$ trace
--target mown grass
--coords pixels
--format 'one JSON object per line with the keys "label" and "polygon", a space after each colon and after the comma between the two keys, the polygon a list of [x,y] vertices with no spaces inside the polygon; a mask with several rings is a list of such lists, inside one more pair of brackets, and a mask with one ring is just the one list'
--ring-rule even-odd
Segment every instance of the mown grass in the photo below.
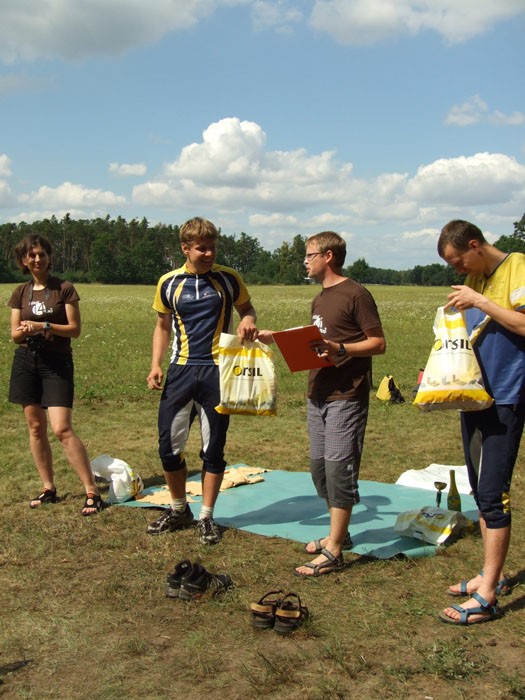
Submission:
{"label": "mown grass", "polygon": [[[466,630],[440,624],[435,615],[447,602],[446,587],[480,568],[481,543],[477,534],[469,535],[431,559],[372,561],[348,553],[346,571],[311,582],[294,578],[292,568],[305,558],[300,544],[230,529],[221,545],[210,549],[198,545],[193,530],[151,539],[144,530],[152,514],[144,509],[112,508],[94,518],[81,518],[82,490],[53,438],[57,480],[63,500],[57,505],[30,512],[26,502],[40,489],[20,408],[5,401],[13,345],[9,342],[7,301],[12,286],[0,285],[0,303],[5,307],[5,331],[0,338],[0,376],[4,390],[0,406],[3,438],[0,450],[2,548],[0,555],[0,695],[7,698],[144,698],[155,700],[178,698],[305,698],[309,700],[340,698],[513,698],[525,698],[523,659],[525,640],[523,547],[524,515],[523,449],[517,466],[513,486],[513,537],[507,567],[516,584],[511,597],[502,599],[506,615],[499,621]],[[92,457],[106,452],[128,461],[150,485],[163,481],[156,451],[158,394],[146,391],[154,315],[152,309],[153,287],[79,286],[84,332],[75,345],[77,392],[74,422]],[[436,462],[463,464],[456,412],[422,414],[410,405],[411,390],[431,348],[433,315],[446,296],[445,288],[393,288],[373,287],[387,336],[387,354],[374,360],[375,384],[387,373],[394,375],[408,403],[396,406],[372,399],[361,477],[393,483],[402,471]],[[276,353],[279,392],[277,418],[232,418],[227,447],[227,461],[304,471],[308,469],[308,443],[305,421],[305,373],[290,374]],[[288,639],[251,630],[248,603],[274,587],[297,591],[311,610],[310,622]],[[230,572],[237,587],[223,598],[187,604],[164,598],[164,578],[175,562],[186,557],[202,561],[209,570]],[[308,323],[313,287],[264,287],[251,289],[261,327],[277,329]],[[187,455],[190,467],[199,470],[197,434],[192,434]]]}

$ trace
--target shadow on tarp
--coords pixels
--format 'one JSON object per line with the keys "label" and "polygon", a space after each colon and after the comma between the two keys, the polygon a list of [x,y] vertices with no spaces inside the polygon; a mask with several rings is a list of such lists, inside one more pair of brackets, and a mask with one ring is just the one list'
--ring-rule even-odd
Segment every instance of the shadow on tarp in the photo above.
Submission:
{"label": "shadow on tarp", "polygon": [[[221,525],[244,530],[261,535],[286,538],[303,543],[326,536],[329,528],[329,519],[325,501],[317,496],[309,473],[275,470],[264,474],[264,482],[229,489],[219,494],[213,518]],[[399,513],[435,504],[435,494],[428,490],[400,485],[369,481],[359,481],[360,502],[353,509],[350,531],[354,545],[352,553],[383,559],[402,554],[411,558],[434,555],[438,548],[414,538],[399,537],[393,528]],[[461,495],[463,514],[475,521],[479,518],[473,497]],[[147,507],[152,505],[139,501],[130,501],[120,505]],[[200,500],[190,505],[195,517],[199,516]],[[158,488],[145,489],[144,493],[156,492]],[[198,474],[190,480],[201,479]],[[243,464],[237,464],[232,467],[247,466]]]}

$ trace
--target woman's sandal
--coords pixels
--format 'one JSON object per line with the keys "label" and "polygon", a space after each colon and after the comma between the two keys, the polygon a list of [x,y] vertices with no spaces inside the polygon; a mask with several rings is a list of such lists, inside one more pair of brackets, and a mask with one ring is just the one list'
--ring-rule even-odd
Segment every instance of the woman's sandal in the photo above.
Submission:
{"label": "woman's sandal", "polygon": [[[104,502],[99,494],[87,493],[86,496],[84,505],[81,512],[82,516],[90,516],[100,512],[105,506],[105,502]],[[87,512],[83,512],[87,508],[95,509]]]}
{"label": "woman's sandal", "polygon": [[[450,618],[443,610],[437,615],[442,622],[449,624],[465,626],[482,623],[496,619],[502,616],[497,600],[492,604],[488,603],[485,599],[476,592],[471,595],[480,605],[469,609],[462,606],[454,605],[448,606],[460,613],[460,619]],[[483,615],[479,619],[471,621],[468,620],[471,615]]]}
{"label": "woman's sandal", "polygon": [[275,612],[275,619],[274,630],[279,634],[287,634],[297,629],[309,616],[308,608],[302,604],[299,596],[291,591],[282,599]]}
{"label": "woman's sandal", "polygon": [[[508,596],[512,591],[512,586],[506,577],[503,577],[498,583],[495,592],[496,596]],[[474,591],[468,592],[467,587],[469,580],[464,580],[459,583],[460,589],[459,591],[454,591],[448,590],[448,595],[452,597],[470,597]],[[478,574],[483,577],[483,569]]]}
{"label": "woman's sandal", "polygon": [[[42,492],[36,497],[31,500],[29,506],[33,509],[38,507],[43,504],[48,503],[55,503],[58,501],[56,488],[55,490],[44,488]],[[33,503],[37,501],[39,503]]]}
{"label": "woman's sandal", "polygon": [[262,596],[257,603],[251,603],[250,608],[253,626],[260,629],[270,629],[274,627],[276,610],[278,606],[280,606],[282,599],[279,595],[283,593],[282,589],[277,591],[270,591]]}

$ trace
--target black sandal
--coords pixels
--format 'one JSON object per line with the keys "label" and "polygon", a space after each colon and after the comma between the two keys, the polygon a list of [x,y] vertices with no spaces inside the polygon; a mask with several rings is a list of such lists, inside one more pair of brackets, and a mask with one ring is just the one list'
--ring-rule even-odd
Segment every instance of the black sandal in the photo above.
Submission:
{"label": "black sandal", "polygon": [[[33,509],[38,507],[42,504],[47,503],[55,503],[58,501],[56,487],[54,490],[50,489],[44,488],[42,492],[36,497],[31,500],[29,506]],[[33,504],[34,501],[38,501],[38,503]]]}
{"label": "black sandal", "polygon": [[[86,496],[84,505],[81,514],[84,516],[90,516],[100,512],[106,505],[99,494],[87,493]],[[84,512],[84,508],[92,508],[96,510],[88,512]]]}

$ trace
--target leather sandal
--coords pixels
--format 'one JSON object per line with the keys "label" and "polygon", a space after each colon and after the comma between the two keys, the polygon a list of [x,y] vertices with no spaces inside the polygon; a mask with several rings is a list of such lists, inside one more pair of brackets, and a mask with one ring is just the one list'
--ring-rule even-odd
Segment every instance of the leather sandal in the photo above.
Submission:
{"label": "leather sandal", "polygon": [[[50,489],[44,488],[42,492],[36,497],[31,500],[29,506],[33,509],[38,507],[43,504],[48,503],[55,503],[58,501],[56,488],[54,489]],[[36,501],[39,503],[32,503]]]}
{"label": "leather sandal", "polygon": [[341,570],[345,567],[344,559],[342,554],[337,557],[332,554],[331,552],[326,549],[322,549],[320,553],[327,559],[317,564],[309,562],[300,565],[312,570],[312,574],[307,574],[300,572],[296,569],[294,569],[294,575],[305,578],[317,578],[317,577]]}
{"label": "leather sandal", "polygon": [[275,621],[274,630],[279,634],[286,634],[295,630],[309,617],[308,607],[302,605],[300,596],[290,591],[283,599],[278,606],[275,612]]}
{"label": "leather sandal", "polygon": [[282,599],[280,594],[284,594],[282,590],[268,592],[261,597],[257,603],[250,603],[250,610],[252,617],[252,623],[254,627],[261,629],[270,629],[274,627],[276,611],[277,607],[281,605]]}
{"label": "leather sandal", "polygon": [[[104,502],[99,494],[87,493],[86,496],[84,505],[81,512],[82,516],[90,516],[100,512],[100,511],[106,507],[106,503]],[[91,508],[96,509],[88,512],[83,511],[87,508]]]}

